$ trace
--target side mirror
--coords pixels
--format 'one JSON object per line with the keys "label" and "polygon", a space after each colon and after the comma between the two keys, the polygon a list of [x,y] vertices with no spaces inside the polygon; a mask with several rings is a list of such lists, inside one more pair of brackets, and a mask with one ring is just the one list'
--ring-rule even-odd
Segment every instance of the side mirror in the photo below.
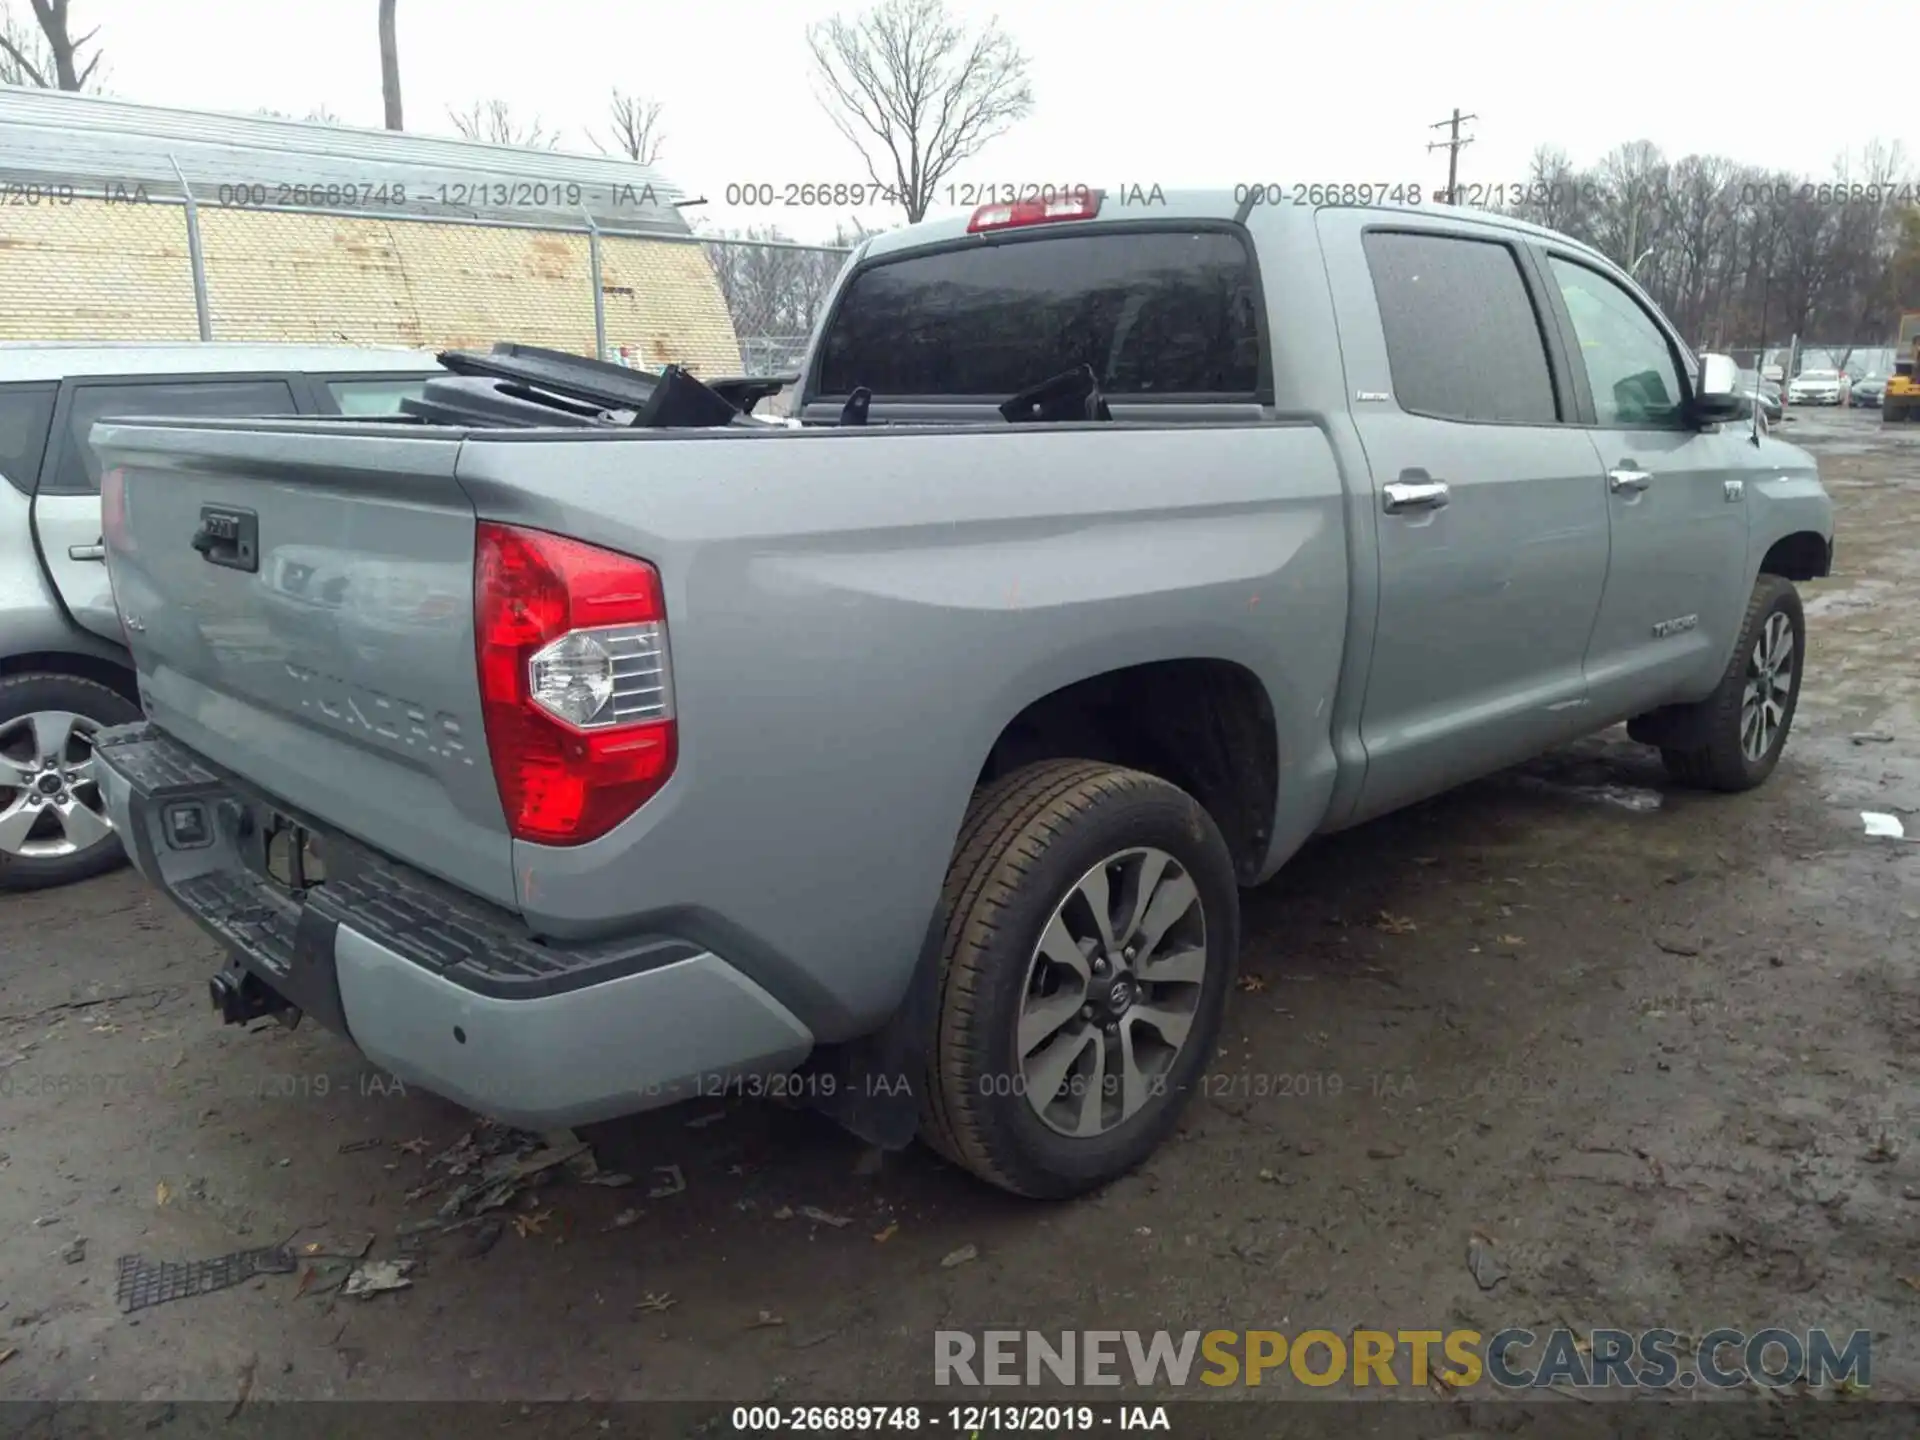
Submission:
{"label": "side mirror", "polygon": [[1738,365],[1731,356],[1709,353],[1702,356],[1695,386],[1692,407],[1694,419],[1701,424],[1718,423],[1745,417],[1758,405],[1758,394],[1748,394],[1740,389]]}

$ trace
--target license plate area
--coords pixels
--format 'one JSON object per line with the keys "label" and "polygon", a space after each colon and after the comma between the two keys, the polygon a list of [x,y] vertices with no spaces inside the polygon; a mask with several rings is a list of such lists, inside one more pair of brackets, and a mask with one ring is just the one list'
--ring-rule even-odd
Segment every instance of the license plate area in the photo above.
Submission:
{"label": "license plate area", "polygon": [[255,842],[248,857],[250,867],[296,899],[304,899],[307,892],[325,881],[326,871],[323,850],[319,837],[302,825],[277,811],[262,809],[257,816],[254,831]]}

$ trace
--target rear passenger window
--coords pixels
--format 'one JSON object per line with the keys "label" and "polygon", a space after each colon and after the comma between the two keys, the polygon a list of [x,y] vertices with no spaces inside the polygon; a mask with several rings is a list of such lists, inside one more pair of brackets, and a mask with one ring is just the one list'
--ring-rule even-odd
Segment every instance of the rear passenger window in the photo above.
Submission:
{"label": "rear passenger window", "polygon": [[1559,419],[1540,323],[1513,250],[1503,243],[1436,234],[1370,232],[1363,239],[1381,316],[1396,398],[1402,409],[1422,415],[1459,421],[1552,424]]}
{"label": "rear passenger window", "polygon": [[143,416],[202,418],[293,415],[296,407],[290,386],[284,381],[217,381],[85,384],[76,389],[64,428],[65,441],[56,471],[45,488],[60,493],[98,492],[101,465],[88,439],[93,424],[101,418]]}
{"label": "rear passenger window", "polygon": [[58,387],[51,384],[0,386],[0,475],[23,493],[32,493],[42,457]]}
{"label": "rear passenger window", "polygon": [[861,385],[882,396],[1004,398],[1064,371],[1089,364],[1107,395],[1191,395],[1252,397],[1259,384],[1259,325],[1254,266],[1243,241],[1236,233],[1172,231],[1068,235],[977,245],[881,263],[859,273],[844,292],[822,340],[818,391],[843,396]]}

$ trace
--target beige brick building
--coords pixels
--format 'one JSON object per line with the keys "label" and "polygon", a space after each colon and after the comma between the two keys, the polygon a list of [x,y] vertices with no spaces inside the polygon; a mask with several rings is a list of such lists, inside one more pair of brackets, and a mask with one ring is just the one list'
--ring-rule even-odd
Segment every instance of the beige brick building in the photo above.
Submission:
{"label": "beige brick building", "polygon": [[[740,347],[713,269],[670,201],[678,194],[647,169],[628,162],[293,122],[160,111],[95,98],[0,90],[0,340],[191,340],[200,335],[186,205],[176,165],[195,195],[209,328],[214,339],[479,348],[504,338],[592,355],[596,346],[589,216],[599,229],[602,311],[609,354],[624,346],[644,366],[679,363],[707,375],[739,372]],[[494,195],[523,204],[475,204]],[[60,136],[80,121],[76,143]]]}

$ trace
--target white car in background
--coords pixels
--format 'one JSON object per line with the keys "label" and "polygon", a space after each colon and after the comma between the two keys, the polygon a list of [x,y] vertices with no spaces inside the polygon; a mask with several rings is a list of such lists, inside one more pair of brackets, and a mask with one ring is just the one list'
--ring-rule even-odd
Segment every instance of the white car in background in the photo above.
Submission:
{"label": "white car in background", "polygon": [[[117,414],[211,418],[273,415],[381,417],[393,415],[441,369],[433,353],[400,349],[219,342],[156,343],[0,342],[0,892],[65,883],[103,872],[123,856],[92,775],[92,738],[99,729],[140,718],[135,678],[107,575],[99,461],[86,439],[96,419]],[[304,549],[275,542],[263,599],[294,593],[299,562],[315,558]],[[307,588],[340,605],[331,586],[346,573],[314,562],[305,577]],[[440,600],[404,597],[424,618]]]}
{"label": "white car in background", "polygon": [[1838,371],[1830,369],[1804,370],[1790,381],[1787,388],[1788,404],[1839,405],[1842,399],[1843,381]]}

